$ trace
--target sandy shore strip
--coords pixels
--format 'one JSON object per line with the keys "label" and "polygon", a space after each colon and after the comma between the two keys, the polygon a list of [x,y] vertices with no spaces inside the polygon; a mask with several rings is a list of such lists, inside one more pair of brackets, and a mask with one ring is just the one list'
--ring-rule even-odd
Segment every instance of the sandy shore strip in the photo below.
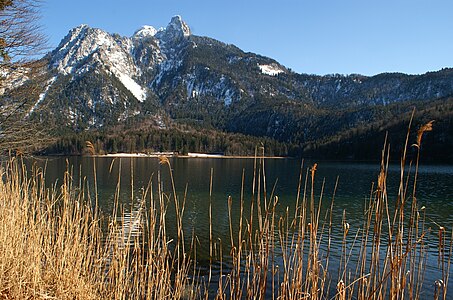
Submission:
{"label": "sandy shore strip", "polygon": [[99,157],[107,157],[122,158],[141,157],[154,157],[165,156],[172,157],[176,155],[172,152],[163,152],[161,153],[149,153],[151,154],[145,153],[114,153],[98,155],[94,155],[92,156]]}
{"label": "sandy shore strip", "polygon": [[[156,158],[162,156],[182,158],[210,158],[233,159],[254,159],[256,156],[230,156],[218,154],[196,153],[189,153],[186,155],[182,155],[177,153],[171,152],[157,152],[153,153],[117,153],[98,155],[92,155],[95,157],[102,157],[125,158],[132,158],[137,157]],[[274,156],[265,156],[264,158],[283,159],[288,157]],[[263,158],[259,156],[258,156],[257,158]]]}

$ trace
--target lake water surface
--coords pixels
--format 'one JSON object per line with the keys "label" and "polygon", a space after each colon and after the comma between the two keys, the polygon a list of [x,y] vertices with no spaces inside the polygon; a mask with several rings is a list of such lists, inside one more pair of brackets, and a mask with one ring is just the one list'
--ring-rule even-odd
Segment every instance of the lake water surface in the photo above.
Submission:
{"label": "lake water surface", "polygon": [[[246,216],[252,195],[253,178],[255,167],[255,160],[249,159],[169,158],[179,199],[183,198],[187,188],[184,217],[184,229],[189,238],[194,232],[201,244],[198,255],[201,261],[208,255],[209,235],[209,202],[211,198],[212,204],[213,236],[229,242],[228,196],[232,196],[232,218],[235,227],[238,223],[241,189],[243,185],[245,213]],[[160,165],[157,158],[123,158],[99,157],[94,159],[86,157],[71,157],[67,159],[61,158],[48,158],[46,165],[46,174],[48,182],[60,181],[68,163],[74,167],[74,178],[80,178],[80,169],[93,188],[93,162],[96,162],[99,205],[104,214],[109,214],[114,206],[115,192],[120,179],[120,202],[131,219],[139,213],[142,188],[147,186],[151,179],[153,192],[157,190],[159,176],[163,190],[169,195],[172,193],[168,165]],[[318,162],[314,189],[317,200],[323,190],[322,202],[325,207],[329,207],[335,191],[333,214],[333,223],[340,226],[333,226],[333,250],[341,250],[343,212],[351,227],[350,232],[356,232],[363,225],[365,205],[369,201],[372,190],[372,183],[377,181],[380,168],[379,163],[325,162]],[[438,226],[444,226],[450,235],[453,222],[453,166],[443,165],[421,165],[419,171],[416,195],[419,207],[425,206],[427,226],[434,228],[427,238],[430,247],[426,275],[426,290],[432,290],[434,281],[438,279],[436,237]],[[297,197],[301,161],[296,159],[265,159],[266,196],[269,200],[271,194],[279,196],[278,213],[283,214],[287,211],[293,212]],[[389,170],[387,182],[390,206],[395,201],[400,177],[400,165],[392,165]],[[314,162],[304,162],[302,181],[304,183],[307,170]],[[174,234],[173,222],[167,222],[169,235]],[[173,220],[172,212],[169,208],[168,219]],[[212,173],[212,194],[210,194],[211,171]],[[339,254],[333,251],[333,259]],[[449,283],[450,293],[453,286]],[[244,173],[244,183],[241,182]],[[337,244],[334,237],[338,238]]]}

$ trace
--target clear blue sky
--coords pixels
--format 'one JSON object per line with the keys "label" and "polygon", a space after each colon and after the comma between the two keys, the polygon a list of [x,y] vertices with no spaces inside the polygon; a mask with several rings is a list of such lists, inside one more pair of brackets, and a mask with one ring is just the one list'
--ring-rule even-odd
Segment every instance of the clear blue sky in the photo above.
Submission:
{"label": "clear blue sky", "polygon": [[76,1],[56,0],[43,0],[41,23],[49,40],[50,47],[54,48],[70,29],[82,23],[126,36],[130,36],[143,25],[151,25],[157,28],[166,26],[173,15],[181,15],[184,21],[191,27],[193,34],[211,37],[227,43],[233,44],[244,50],[271,57],[297,72],[321,75],[335,73],[346,74],[357,73],[367,75],[372,75],[384,72],[398,72],[418,74],[453,66],[453,0],[378,0],[374,1],[360,0],[280,0],[231,0],[227,1],[209,0],[162,0],[158,1],[142,0],[80,0]]}

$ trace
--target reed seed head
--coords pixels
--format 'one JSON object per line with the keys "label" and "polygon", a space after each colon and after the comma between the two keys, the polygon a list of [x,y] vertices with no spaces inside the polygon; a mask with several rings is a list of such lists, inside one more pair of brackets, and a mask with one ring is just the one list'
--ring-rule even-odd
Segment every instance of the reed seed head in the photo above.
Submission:
{"label": "reed seed head", "polygon": [[315,173],[317,169],[317,163],[316,163],[312,166],[311,171],[312,183],[314,180]]}
{"label": "reed seed head", "polygon": [[420,147],[423,134],[424,134],[424,132],[432,131],[432,125],[434,121],[435,120],[432,120],[422,126],[420,128],[417,133],[417,139],[416,146],[419,147]]}
{"label": "reed seed head", "polygon": [[344,228],[344,233],[346,236],[348,232],[350,227],[349,223],[345,222],[343,226]]}
{"label": "reed seed head", "polygon": [[162,155],[158,157],[159,161],[160,166],[161,165],[165,165],[164,164],[170,165],[170,163],[167,156],[163,155]]}
{"label": "reed seed head", "polygon": [[86,141],[86,147],[90,155],[94,155],[95,153],[95,148],[91,141]]}

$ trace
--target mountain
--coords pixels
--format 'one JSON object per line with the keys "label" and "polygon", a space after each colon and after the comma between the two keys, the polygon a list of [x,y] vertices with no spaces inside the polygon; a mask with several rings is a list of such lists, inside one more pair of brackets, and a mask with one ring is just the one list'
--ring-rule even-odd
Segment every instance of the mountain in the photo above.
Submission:
{"label": "mountain", "polygon": [[[417,107],[418,124],[436,116],[441,116],[440,124],[443,131],[435,134],[434,144],[453,145],[452,115],[453,69],[445,69],[420,75],[409,75],[398,73],[385,73],[370,77],[355,74],[321,76],[295,73],[271,58],[245,52],[233,45],[223,43],[212,38],[193,35],[189,27],[179,16],[174,16],[166,28],[156,29],[151,26],[143,26],[130,37],[125,37],[82,25],[71,30],[55,49],[43,58],[47,67],[43,72],[45,79],[35,101],[28,108],[32,117],[48,123],[61,137],[78,136],[98,139],[100,148],[106,151],[132,150],[131,146],[118,149],[118,142],[133,144],[135,150],[156,149],[195,151],[199,150],[234,153],[246,139],[256,141],[264,139],[279,154],[297,155],[304,152],[312,155],[321,154],[326,157],[361,157],[361,147],[341,147],[342,144],[367,145],[372,138],[392,127],[406,128],[412,107]],[[212,139],[213,135],[224,142],[210,141],[213,145],[202,147],[202,139]],[[181,138],[180,142],[167,142],[158,139],[150,142],[156,136],[174,140],[175,134]],[[325,149],[348,149],[352,152],[342,154]],[[366,153],[372,152],[379,156],[379,149],[367,149]],[[61,144],[51,151],[61,151],[66,147]],[[447,153],[443,159],[453,160],[452,155]],[[44,110],[34,110],[43,105]],[[126,133],[137,138],[125,137]]]}

